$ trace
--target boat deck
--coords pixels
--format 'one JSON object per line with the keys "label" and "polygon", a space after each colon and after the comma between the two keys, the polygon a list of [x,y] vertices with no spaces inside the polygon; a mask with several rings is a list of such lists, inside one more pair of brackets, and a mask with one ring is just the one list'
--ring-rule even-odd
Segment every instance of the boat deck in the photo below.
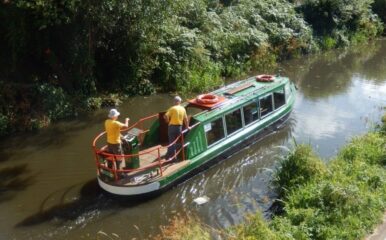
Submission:
{"label": "boat deck", "polygon": [[[167,151],[167,148],[160,145],[157,145],[150,148],[148,148],[139,152],[139,156],[140,168],[145,167],[158,160],[158,156],[160,156],[160,161],[165,160],[164,157]],[[159,147],[159,151],[157,150]]]}

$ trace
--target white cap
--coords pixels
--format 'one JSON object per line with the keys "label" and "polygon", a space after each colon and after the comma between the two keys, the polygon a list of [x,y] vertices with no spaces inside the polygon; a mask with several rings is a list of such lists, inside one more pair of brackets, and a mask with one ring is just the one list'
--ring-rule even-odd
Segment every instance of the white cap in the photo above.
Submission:
{"label": "white cap", "polygon": [[120,115],[120,111],[119,113],[116,109],[111,109],[108,115],[109,119],[110,118],[116,117]]}
{"label": "white cap", "polygon": [[175,96],[174,99],[175,102],[181,102],[182,101],[181,97],[177,96]]}

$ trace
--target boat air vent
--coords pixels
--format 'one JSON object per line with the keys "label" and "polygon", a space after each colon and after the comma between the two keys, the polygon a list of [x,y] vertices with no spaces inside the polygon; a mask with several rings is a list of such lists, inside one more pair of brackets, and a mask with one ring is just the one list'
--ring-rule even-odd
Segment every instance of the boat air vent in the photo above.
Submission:
{"label": "boat air vent", "polygon": [[232,95],[234,94],[242,91],[252,87],[254,88],[256,86],[252,83],[246,83],[244,84],[229,90],[223,94]]}

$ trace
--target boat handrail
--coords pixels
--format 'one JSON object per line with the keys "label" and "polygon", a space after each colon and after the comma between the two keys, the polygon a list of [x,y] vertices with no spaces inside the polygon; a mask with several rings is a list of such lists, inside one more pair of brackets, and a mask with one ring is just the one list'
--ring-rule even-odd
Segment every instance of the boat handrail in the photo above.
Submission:
{"label": "boat handrail", "polygon": [[[96,141],[106,132],[103,132],[94,139],[93,146],[94,149],[98,174],[100,174],[100,168],[104,169],[113,173],[115,180],[119,180],[118,173],[122,173],[139,172],[154,168],[159,168],[162,177],[162,166],[167,163],[171,162],[173,158],[175,158],[182,152],[182,160],[185,160],[185,148],[190,144],[185,144],[184,138],[184,134],[188,132],[189,129],[185,128],[181,133],[173,142],[166,146],[159,146],[155,148],[141,151],[142,152],[131,154],[123,154],[121,155],[109,153],[103,150],[106,148],[106,145],[99,149],[97,149],[96,145]],[[127,159],[138,157],[142,155],[150,154],[153,152],[157,152],[156,159],[151,163],[145,166],[137,168],[129,169],[116,169],[115,161],[120,158]],[[160,152],[161,148],[168,148],[177,143],[177,142],[181,142],[182,147],[177,150],[174,156],[172,156],[170,160],[162,160]],[[104,165],[104,163],[101,163],[99,157],[102,156],[104,160],[112,162],[112,168]],[[198,122],[189,127],[192,129],[198,126],[201,122]],[[123,131],[129,130],[137,126],[138,122]],[[150,119],[155,116],[159,114],[141,119],[142,120],[146,120]]]}
{"label": "boat handrail", "polygon": [[[138,121],[126,128],[121,129],[120,131],[123,132],[129,131],[137,126],[139,126],[138,128],[142,130],[143,132],[141,133],[144,133],[148,131],[148,129],[144,130],[143,129],[143,124],[144,122],[152,119],[156,117],[158,117],[159,114],[156,114],[149,116],[139,119]],[[102,137],[105,133],[106,135],[106,131],[103,131],[94,138],[92,145],[95,149],[96,148],[96,144],[100,137]]]}

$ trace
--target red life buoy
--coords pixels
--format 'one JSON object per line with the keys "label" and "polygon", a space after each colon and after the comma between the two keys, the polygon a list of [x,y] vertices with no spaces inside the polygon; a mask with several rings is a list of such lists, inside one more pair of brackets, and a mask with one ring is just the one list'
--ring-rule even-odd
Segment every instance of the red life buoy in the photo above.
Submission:
{"label": "red life buoy", "polygon": [[257,77],[256,75],[256,80],[260,82],[270,82],[274,81],[274,76],[272,75],[258,75]]}
{"label": "red life buoy", "polygon": [[198,96],[197,95],[196,101],[197,103],[206,104],[213,104],[218,102],[219,100],[218,96],[211,94],[202,94]]}

